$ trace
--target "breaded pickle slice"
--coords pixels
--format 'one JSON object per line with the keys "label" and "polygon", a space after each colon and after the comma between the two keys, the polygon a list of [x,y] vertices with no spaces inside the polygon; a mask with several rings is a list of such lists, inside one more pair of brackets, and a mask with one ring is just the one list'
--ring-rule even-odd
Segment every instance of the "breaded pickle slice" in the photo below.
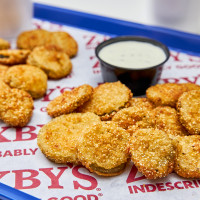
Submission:
{"label": "breaded pickle slice", "polygon": [[34,99],[39,98],[45,95],[47,87],[47,75],[40,69],[34,66],[28,65],[15,65],[7,70],[4,80],[6,84],[7,84],[12,88],[16,88],[21,89],[29,93]]}
{"label": "breaded pickle slice", "polygon": [[9,49],[10,47],[10,43],[8,41],[1,38],[0,39],[0,50]]}
{"label": "breaded pickle slice", "polygon": [[173,171],[174,163],[175,151],[173,146],[172,141],[166,133],[161,130],[152,128],[148,129],[140,129],[136,130],[134,134],[131,136],[130,143],[130,148],[131,158],[138,170],[145,175],[146,178],[151,179],[155,179],[167,176],[167,175]]}
{"label": "breaded pickle slice", "polygon": [[179,118],[182,124],[187,130],[190,134],[200,134],[200,90],[191,90],[193,91],[189,91],[182,94],[177,103],[177,107]]}
{"label": "breaded pickle slice", "polygon": [[72,112],[80,106],[82,105],[89,100],[92,95],[93,91],[93,87],[89,85],[85,84],[76,88],[71,91],[65,91],[64,93],[57,97],[49,103],[47,107],[47,111],[50,116],[55,117]]}
{"label": "breaded pickle slice", "polygon": [[9,69],[9,67],[5,65],[0,65],[0,79],[2,79],[3,80],[7,70]]}
{"label": "breaded pickle slice", "polygon": [[154,114],[153,117],[155,121],[155,128],[161,129],[162,130],[169,134],[176,136],[180,135],[181,136],[188,135],[188,133],[182,125],[179,120],[179,118],[177,112],[174,108],[167,106],[158,106],[153,110]]}
{"label": "breaded pickle slice", "polygon": [[140,126],[148,128],[152,127],[154,124],[154,120],[152,116],[152,111],[149,107],[133,106],[135,107],[130,107],[122,109],[116,113],[112,119],[112,121],[117,122],[119,126],[125,129],[128,129],[130,126],[135,125],[139,125],[140,123]]}
{"label": "breaded pickle slice", "polygon": [[92,96],[91,99],[78,109],[79,112],[93,112],[101,117],[102,120],[107,120],[111,119],[114,114],[122,108],[126,107],[129,105],[129,101],[132,97],[132,93],[131,93],[130,89],[120,82],[118,81],[119,82],[106,83],[102,84],[95,88]]}
{"label": "breaded pickle slice", "polygon": [[41,46],[33,49],[33,50],[28,57],[27,62],[27,64],[39,67],[41,69],[46,73],[48,77],[54,79],[58,79],[62,78],[66,76],[71,72],[72,68],[72,64],[68,55],[65,53],[61,51],[55,50],[57,49],[53,46]]}
{"label": "breaded pickle slice", "polygon": [[129,107],[133,107],[137,106],[144,107],[148,109],[153,109],[154,107],[153,103],[151,102],[146,98],[143,98],[139,97],[137,98],[131,98]]}
{"label": "breaded pickle slice", "polygon": [[92,172],[94,172],[99,175],[106,176],[114,176],[122,173],[125,167],[129,157],[128,149],[129,133],[125,130],[120,127],[114,122],[102,122],[93,125],[84,130],[83,137],[78,146],[78,158],[84,166]]}
{"label": "breaded pickle slice", "polygon": [[13,126],[17,126],[22,127],[26,125],[29,121],[32,115],[33,107],[33,100],[31,96],[26,92],[22,90],[16,89],[7,89],[1,90],[0,88],[0,119],[4,121],[7,124]]}
{"label": "breaded pickle slice", "polygon": [[200,135],[193,135],[189,136],[184,136],[178,137],[176,144],[176,149],[175,166],[174,170],[178,175],[183,177],[186,178],[200,178]]}
{"label": "breaded pickle slice", "polygon": [[64,164],[68,162],[75,163],[75,164],[79,163],[79,161],[77,157],[77,145],[80,141],[82,137],[82,131],[88,126],[89,126],[94,123],[100,122],[100,118],[96,115],[93,113],[71,113],[71,114],[59,116],[60,117],[55,118],[41,128],[38,135],[37,140],[38,145],[42,152],[47,158],[56,163],[62,163]]}
{"label": "breaded pickle slice", "polygon": [[13,65],[22,64],[26,63],[26,60],[30,52],[29,50],[10,49],[5,49],[7,50],[0,50],[0,64],[7,65]]}

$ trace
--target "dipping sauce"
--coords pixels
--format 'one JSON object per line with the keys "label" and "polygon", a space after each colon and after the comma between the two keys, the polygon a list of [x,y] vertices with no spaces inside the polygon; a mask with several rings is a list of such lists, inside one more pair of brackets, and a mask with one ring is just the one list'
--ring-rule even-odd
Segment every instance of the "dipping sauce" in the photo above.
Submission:
{"label": "dipping sauce", "polygon": [[137,41],[122,41],[118,42],[112,43],[102,48],[99,53],[99,56],[101,59],[109,64],[123,68],[135,69],[146,68],[158,65],[165,61],[166,57],[166,53],[159,47],[150,43],[143,42]]}

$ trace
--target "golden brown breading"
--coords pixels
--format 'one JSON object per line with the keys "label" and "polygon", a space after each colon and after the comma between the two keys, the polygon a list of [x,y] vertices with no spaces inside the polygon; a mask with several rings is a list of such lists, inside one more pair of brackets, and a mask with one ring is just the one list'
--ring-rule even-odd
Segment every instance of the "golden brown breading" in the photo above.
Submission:
{"label": "golden brown breading", "polygon": [[7,89],[5,90],[0,90],[0,119],[4,121],[6,123],[12,126],[17,126],[22,127],[26,125],[29,121],[32,115],[33,107],[33,100],[31,96],[26,92],[22,90],[16,89]]}
{"label": "golden brown breading", "polygon": [[176,150],[175,165],[174,169],[177,174],[185,178],[200,178],[200,135],[194,135],[190,136],[186,136],[178,137],[178,138],[176,142]]}
{"label": "golden brown breading", "polygon": [[1,38],[0,39],[0,50],[9,49],[10,47],[10,43],[7,41]]}
{"label": "golden brown breading", "polygon": [[28,57],[27,62],[27,64],[35,66],[40,68],[46,73],[49,78],[56,79],[62,78],[66,76],[71,72],[72,68],[72,64],[68,55],[65,53],[61,51],[56,50],[53,46],[41,46],[33,49],[33,50]]}
{"label": "golden brown breading", "polygon": [[42,46],[46,44],[47,43],[48,45],[49,37],[50,33],[48,31],[41,29],[35,29],[37,30],[32,30],[23,32],[18,36],[17,41],[17,47],[20,49],[26,49],[31,50],[37,46]]}
{"label": "golden brown breading", "polygon": [[139,106],[142,107],[146,107],[150,109],[153,109],[154,107],[153,103],[151,102],[146,98],[133,98],[129,101],[130,103],[129,107]]}
{"label": "golden brown breading", "polygon": [[167,106],[176,107],[176,103],[181,94],[186,91],[186,88],[182,87],[182,85],[181,84],[171,83],[168,83],[164,84],[158,84],[154,86],[149,87],[146,91],[146,94],[147,98],[157,106]]}
{"label": "golden brown breading", "polygon": [[34,66],[28,65],[17,65],[8,69],[6,73],[4,81],[12,88],[16,88],[24,90],[31,94],[32,97],[34,98],[38,98],[42,97],[46,93],[47,85],[47,75],[40,69]]}
{"label": "golden brown breading", "polygon": [[4,82],[0,77],[0,90],[10,89],[10,87],[5,83]]}
{"label": "golden brown breading", "polygon": [[143,128],[149,128],[153,126],[154,126],[154,119],[152,115],[152,110],[147,107],[133,106],[135,107],[131,107],[122,109],[116,113],[112,119],[112,121],[117,122],[119,126],[125,129],[128,129],[130,126],[134,125],[134,127]]}
{"label": "golden brown breading", "polygon": [[155,120],[155,128],[157,128],[164,131],[169,134],[177,136],[180,135],[185,136],[183,135],[188,135],[187,131],[184,128],[179,121],[179,118],[177,112],[174,108],[166,106],[161,107],[160,105],[159,107],[157,107],[153,110],[154,114],[153,117]]}
{"label": "golden brown breading", "polygon": [[29,50],[24,50],[12,49],[9,49],[5,50],[0,50],[0,64],[7,65],[11,65],[22,64],[26,63],[26,60],[30,52]]}
{"label": "golden brown breading", "polygon": [[10,68],[7,67],[9,66],[3,65],[0,64],[0,79],[4,79],[5,73],[6,75],[6,71]]}
{"label": "golden brown breading", "polygon": [[182,87],[186,88],[186,91],[196,90],[200,90],[200,85],[199,85],[192,83],[182,83],[182,85],[181,83]]}
{"label": "golden brown breading", "polygon": [[113,122],[100,122],[102,123],[97,123],[89,127],[83,131],[83,137],[78,146],[78,158],[85,167],[91,171],[103,176],[114,176],[122,173],[125,167],[129,157],[128,149],[127,145],[130,137],[129,133],[123,129]]}
{"label": "golden brown breading", "polygon": [[129,101],[132,97],[132,94],[130,89],[120,82],[118,81],[119,82],[106,83],[102,84],[95,88],[92,96],[91,99],[78,109],[78,112],[93,112],[101,117],[102,120],[107,120],[111,119],[114,114],[122,108],[126,107],[129,105]]}
{"label": "golden brown breading", "polygon": [[74,57],[77,53],[78,49],[78,45],[76,41],[70,34],[66,32],[61,32],[61,31],[59,32],[51,32],[50,34],[50,38],[49,45],[54,45],[59,48],[63,51],[68,55],[70,56],[68,57]]}
{"label": "golden brown breading", "polygon": [[190,134],[200,134],[200,90],[192,90],[182,94],[177,103],[177,108],[180,121],[182,124]]}
{"label": "golden brown breading", "polygon": [[71,113],[72,112],[89,100],[92,95],[93,91],[93,90],[92,86],[85,84],[76,88],[71,91],[65,91],[64,93],[57,97],[49,103],[47,107],[47,111],[50,116],[55,117],[59,116],[63,114]]}
{"label": "golden brown breading", "polygon": [[69,162],[77,164],[79,163],[79,161],[77,157],[77,145],[81,139],[82,137],[82,130],[94,123],[100,122],[100,118],[96,115],[93,113],[71,113],[73,114],[63,115],[53,119],[47,124],[40,129],[37,139],[38,146],[48,159],[52,160],[56,163],[61,163],[65,164]]}
{"label": "golden brown breading", "polygon": [[72,57],[76,55],[78,50],[78,45],[74,38],[69,34],[66,32],[61,32],[63,31],[57,32],[50,32],[45,30],[39,29],[37,30],[33,30],[24,32],[19,35],[17,41],[17,47],[21,49],[29,49],[31,50],[37,46],[39,46],[52,45],[66,53],[70,57]]}
{"label": "golden brown breading", "polygon": [[130,148],[131,158],[138,170],[145,175],[146,178],[151,179],[155,179],[167,176],[167,175],[173,171],[174,163],[175,151],[173,146],[172,141],[166,133],[161,130],[152,128],[150,129],[138,129],[132,136],[130,140]]}

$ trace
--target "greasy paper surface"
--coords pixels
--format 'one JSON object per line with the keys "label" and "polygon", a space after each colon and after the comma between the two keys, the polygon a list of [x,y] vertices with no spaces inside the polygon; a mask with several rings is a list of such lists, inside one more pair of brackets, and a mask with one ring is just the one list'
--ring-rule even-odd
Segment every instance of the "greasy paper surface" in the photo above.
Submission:
{"label": "greasy paper surface", "polygon": [[[57,25],[38,20],[33,20],[34,28],[42,28],[53,31],[61,30],[69,32],[77,41],[79,45],[79,51],[76,57],[72,58],[73,70],[69,76],[60,80],[49,80],[47,93],[45,97],[34,101],[34,111],[32,119],[26,127],[22,128],[12,128],[0,121],[0,158],[1,162],[0,169],[0,182],[21,190],[44,200],[95,200],[112,199],[119,200],[124,199],[128,200],[137,199],[143,200],[148,199],[166,200],[171,199],[199,199],[200,191],[200,180],[186,179],[179,177],[173,173],[164,178],[156,180],[146,180],[142,174],[138,172],[132,162],[129,163],[124,173],[115,177],[101,177],[89,172],[88,170],[81,166],[70,165],[61,165],[55,164],[50,161],[42,154],[37,145],[37,136],[39,129],[52,119],[46,114],[46,107],[49,102],[65,90],[69,90],[80,85],[87,83],[94,87],[103,82],[98,62],[95,56],[94,49],[98,43],[109,38],[107,36],[70,27]],[[182,83],[190,82],[200,84],[200,58],[179,52],[171,51],[171,56],[169,60],[165,65],[159,83],[173,82]]]}

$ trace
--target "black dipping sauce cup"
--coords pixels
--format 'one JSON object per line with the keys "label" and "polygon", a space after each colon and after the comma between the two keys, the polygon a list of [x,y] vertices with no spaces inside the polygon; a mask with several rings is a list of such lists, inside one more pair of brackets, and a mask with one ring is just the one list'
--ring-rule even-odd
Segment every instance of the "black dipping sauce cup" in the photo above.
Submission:
{"label": "black dipping sauce cup", "polygon": [[[168,48],[163,44],[155,40],[149,38],[133,36],[122,36],[118,37],[112,38],[101,43],[96,47],[95,52],[96,55],[100,62],[100,63],[103,79],[106,82],[114,82],[119,80],[132,90],[134,96],[138,96],[145,95],[146,91],[147,88],[151,86],[156,84],[160,77],[164,63],[169,59],[170,55]],[[99,57],[99,52],[105,47],[109,45],[117,42],[121,42],[122,41],[133,41],[142,42],[154,45],[160,48],[165,53],[166,57],[162,62],[154,66],[149,66],[145,68],[126,68],[118,66],[113,65],[106,62]]]}

